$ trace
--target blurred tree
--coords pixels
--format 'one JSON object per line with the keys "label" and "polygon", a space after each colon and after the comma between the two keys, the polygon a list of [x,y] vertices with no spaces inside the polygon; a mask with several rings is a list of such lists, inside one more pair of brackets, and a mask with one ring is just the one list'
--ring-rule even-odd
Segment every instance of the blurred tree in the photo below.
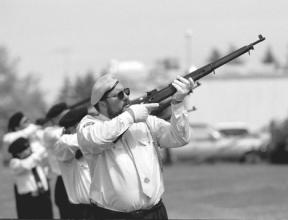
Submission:
{"label": "blurred tree", "polygon": [[38,86],[38,80],[30,74],[20,78],[17,74],[17,66],[20,60],[16,58],[10,58],[8,52],[6,48],[0,45],[0,100],[1,98],[0,107],[0,132],[1,140],[3,135],[7,130],[7,123],[9,118],[14,112],[18,111],[22,111],[29,117],[33,120],[36,118],[43,116],[46,108],[46,104],[43,100],[43,95]]}
{"label": "blurred tree", "polygon": [[221,54],[218,49],[214,48],[214,50],[213,48],[209,57],[208,56],[208,61],[209,63],[213,62],[221,57]]}
{"label": "blurred tree", "polygon": [[90,97],[92,88],[94,84],[95,80],[95,75],[92,71],[88,71],[84,74],[80,76],[78,76],[74,82],[71,82],[69,78],[67,77],[64,79],[62,87],[60,90],[59,95],[57,98],[56,103],[59,102],[65,102],[69,105],[72,105],[76,103],[84,100]]}
{"label": "blurred tree", "polygon": [[57,102],[55,103],[62,102],[71,103],[72,96],[73,90],[71,82],[69,77],[66,76],[64,79],[62,87],[60,90],[59,94],[57,98]]}
{"label": "blurred tree", "polygon": [[151,86],[148,88],[156,88],[160,86],[163,86],[169,83],[175,78],[178,73],[179,75],[180,64],[178,59],[173,57],[168,57],[166,58],[158,59],[155,63],[155,64],[151,69],[149,72],[149,76],[147,78],[147,83]]}
{"label": "blurred tree", "polygon": [[264,53],[264,58],[262,59],[262,63],[267,64],[273,64],[277,66],[278,66],[278,62],[275,57],[272,51],[271,47],[268,47],[268,48],[265,54]]}
{"label": "blurred tree", "polygon": [[79,76],[76,80],[74,85],[73,86],[73,97],[76,103],[77,102],[85,99],[88,97],[90,97],[92,88],[94,84],[95,80],[94,74],[92,71],[88,71],[87,73],[82,76]]}
{"label": "blurred tree", "polygon": [[179,60],[175,57],[169,57],[165,58],[158,60],[158,65],[162,66],[165,70],[178,70],[180,67]]}

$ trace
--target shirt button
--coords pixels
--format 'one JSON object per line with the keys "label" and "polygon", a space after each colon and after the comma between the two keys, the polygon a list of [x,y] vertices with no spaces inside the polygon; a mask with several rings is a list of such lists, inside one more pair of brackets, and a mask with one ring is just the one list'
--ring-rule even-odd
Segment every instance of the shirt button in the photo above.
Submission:
{"label": "shirt button", "polygon": [[150,179],[146,177],[144,180],[145,183],[149,183],[150,181]]}

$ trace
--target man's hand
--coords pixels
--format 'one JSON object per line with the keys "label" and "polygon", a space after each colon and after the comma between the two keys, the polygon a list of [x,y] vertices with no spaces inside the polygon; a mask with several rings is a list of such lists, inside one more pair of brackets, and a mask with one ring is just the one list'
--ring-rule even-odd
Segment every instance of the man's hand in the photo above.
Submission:
{"label": "man's hand", "polygon": [[135,123],[140,122],[144,122],[146,121],[148,116],[151,111],[156,109],[160,106],[159,105],[158,103],[149,103],[147,104],[139,104],[131,105],[127,110],[132,116],[134,119],[134,121]]}
{"label": "man's hand", "polygon": [[176,88],[177,92],[173,95],[172,99],[176,101],[176,102],[180,102],[183,101],[186,96],[193,91],[194,86],[195,88],[195,83],[191,77],[189,79],[183,78],[185,77],[178,76],[172,83],[172,85]]}

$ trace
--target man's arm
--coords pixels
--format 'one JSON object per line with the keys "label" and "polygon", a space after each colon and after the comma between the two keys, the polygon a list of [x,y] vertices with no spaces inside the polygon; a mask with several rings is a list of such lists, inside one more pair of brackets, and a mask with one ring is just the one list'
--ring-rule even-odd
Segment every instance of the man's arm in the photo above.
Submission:
{"label": "man's arm", "polygon": [[173,81],[172,85],[176,88],[176,93],[173,95],[171,103],[172,115],[170,123],[166,122],[165,121],[155,117],[150,116],[148,122],[156,134],[157,139],[158,143],[161,147],[179,147],[184,145],[189,142],[190,131],[189,126],[188,113],[185,108],[184,104],[184,100],[187,95],[192,92],[192,91],[195,86],[195,84],[192,78],[186,79],[180,76],[179,76]]}
{"label": "man's arm", "polygon": [[80,146],[87,146],[97,148],[100,152],[107,149],[112,146],[113,142],[129,128],[134,122],[133,116],[128,112],[126,111],[111,120],[107,119],[105,121],[89,116],[84,117],[77,127],[77,133],[78,141]]}
{"label": "man's arm", "polygon": [[155,136],[160,147],[167,148],[180,147],[188,143],[188,142],[190,138],[190,133],[188,117],[188,113],[184,107],[184,103],[181,103],[177,104],[172,104],[171,106],[172,114],[171,118],[170,123],[164,120],[154,116],[149,116],[147,122],[151,128],[154,135]]}
{"label": "man's arm", "polygon": [[42,158],[40,157],[38,153],[32,153],[30,156],[24,159],[12,158],[10,161],[9,166],[16,174],[20,174],[28,171],[39,164],[40,164]]}
{"label": "man's arm", "polygon": [[60,138],[56,143],[54,152],[56,159],[62,162],[66,162],[70,161],[75,158],[75,153],[78,148],[79,150],[79,147],[77,139],[77,134],[65,134],[60,137]]}

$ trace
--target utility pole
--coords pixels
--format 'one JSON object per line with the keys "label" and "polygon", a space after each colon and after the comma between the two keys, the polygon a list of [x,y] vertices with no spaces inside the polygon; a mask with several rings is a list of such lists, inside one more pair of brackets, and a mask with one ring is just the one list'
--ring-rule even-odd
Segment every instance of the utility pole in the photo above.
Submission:
{"label": "utility pole", "polygon": [[192,47],[191,43],[192,35],[192,31],[189,29],[187,29],[185,33],[185,44],[186,60],[186,68],[184,69],[188,70],[190,68],[191,64],[191,51]]}

